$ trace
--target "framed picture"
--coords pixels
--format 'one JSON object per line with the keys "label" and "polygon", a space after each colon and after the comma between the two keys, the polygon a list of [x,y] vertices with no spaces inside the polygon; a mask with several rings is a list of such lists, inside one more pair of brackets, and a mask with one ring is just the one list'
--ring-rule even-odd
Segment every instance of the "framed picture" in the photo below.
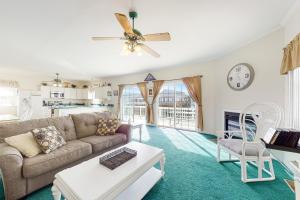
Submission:
{"label": "framed picture", "polygon": [[118,90],[113,90],[113,94],[114,96],[118,96]]}
{"label": "framed picture", "polygon": [[107,91],[107,96],[110,97],[112,96],[112,91]]}
{"label": "framed picture", "polygon": [[153,90],[154,89],[150,88],[148,90],[148,96],[153,96]]}

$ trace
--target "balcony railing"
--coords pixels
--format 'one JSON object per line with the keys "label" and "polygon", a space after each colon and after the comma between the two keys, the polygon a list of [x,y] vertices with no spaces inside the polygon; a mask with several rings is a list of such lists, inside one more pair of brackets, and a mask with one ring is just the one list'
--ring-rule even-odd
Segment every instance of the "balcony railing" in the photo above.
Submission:
{"label": "balcony railing", "polygon": [[129,106],[123,106],[122,111],[122,120],[124,121],[128,121],[130,120],[132,122],[145,123],[146,119],[146,106],[133,106],[135,107]]}
{"label": "balcony railing", "polygon": [[[161,126],[172,127],[186,129],[190,129],[194,130],[196,126],[196,113],[195,108],[190,108],[176,107],[178,108],[170,107],[158,107],[158,119],[157,124]],[[136,122],[145,123],[146,119],[146,106],[134,106],[134,110],[131,106],[123,106],[122,113],[123,111],[123,120],[126,121],[131,120],[129,121]]]}
{"label": "balcony railing", "polygon": [[158,125],[164,126],[171,127],[186,129],[190,129],[194,130],[196,126],[196,113],[195,108],[191,108],[177,107],[178,108],[170,107],[159,107]]}

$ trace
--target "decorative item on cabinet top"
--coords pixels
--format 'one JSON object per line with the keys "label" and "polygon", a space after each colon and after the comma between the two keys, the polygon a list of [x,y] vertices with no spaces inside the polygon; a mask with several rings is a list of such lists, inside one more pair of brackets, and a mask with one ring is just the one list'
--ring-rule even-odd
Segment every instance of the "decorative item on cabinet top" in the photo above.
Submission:
{"label": "decorative item on cabinet top", "polygon": [[118,96],[119,95],[119,91],[117,90],[113,90],[113,92],[114,96]]}
{"label": "decorative item on cabinet top", "polygon": [[95,82],[91,84],[92,89],[93,88],[106,87],[108,86],[111,87],[112,83],[111,85],[111,82]]}
{"label": "decorative item on cabinet top", "polygon": [[[41,86],[41,95],[43,99],[59,98],[62,99],[80,99],[84,100],[93,99],[93,94],[91,94],[95,91],[91,91],[87,88],[71,88],[55,87],[45,86]],[[56,94],[60,94],[58,98]]]}

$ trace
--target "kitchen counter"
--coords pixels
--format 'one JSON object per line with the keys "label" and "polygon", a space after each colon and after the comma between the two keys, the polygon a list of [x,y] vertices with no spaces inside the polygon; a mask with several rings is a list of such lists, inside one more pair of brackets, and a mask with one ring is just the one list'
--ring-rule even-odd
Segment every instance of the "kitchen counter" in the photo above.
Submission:
{"label": "kitchen counter", "polygon": [[79,105],[60,105],[62,106],[51,107],[52,113],[52,117],[69,116],[67,115],[74,114],[84,113],[99,112],[112,111],[113,106],[103,105],[93,105],[89,106]]}
{"label": "kitchen counter", "polygon": [[54,109],[66,109],[81,108],[98,108],[109,107],[113,107],[113,105],[61,105],[57,106],[48,106],[49,108]]}
{"label": "kitchen counter", "polygon": [[17,121],[20,119],[15,115],[7,114],[1,114],[0,117],[0,123],[8,122]]}

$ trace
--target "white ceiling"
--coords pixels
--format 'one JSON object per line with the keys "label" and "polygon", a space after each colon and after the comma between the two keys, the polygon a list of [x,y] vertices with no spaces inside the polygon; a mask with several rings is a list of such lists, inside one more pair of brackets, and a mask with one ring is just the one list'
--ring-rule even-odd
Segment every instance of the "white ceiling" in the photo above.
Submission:
{"label": "white ceiling", "polygon": [[[15,70],[47,74],[51,75],[59,71],[65,78],[86,79],[93,77],[103,77],[155,70],[160,68],[174,66],[184,66],[189,63],[196,62],[203,62],[223,55],[229,51],[237,48],[279,27],[280,22],[284,17],[295,0],[169,0],[139,0],[133,1],[125,0],[11,0],[0,0],[0,73],[6,70]],[[148,55],[138,56],[121,56],[122,41],[102,41],[95,42],[90,39],[91,36],[122,36],[122,30],[114,16],[115,12],[127,13],[132,4],[138,12],[139,16],[136,22],[136,28],[143,33],[170,32],[172,38],[172,42],[148,42],[148,45],[160,53],[161,57],[157,59]]]}

